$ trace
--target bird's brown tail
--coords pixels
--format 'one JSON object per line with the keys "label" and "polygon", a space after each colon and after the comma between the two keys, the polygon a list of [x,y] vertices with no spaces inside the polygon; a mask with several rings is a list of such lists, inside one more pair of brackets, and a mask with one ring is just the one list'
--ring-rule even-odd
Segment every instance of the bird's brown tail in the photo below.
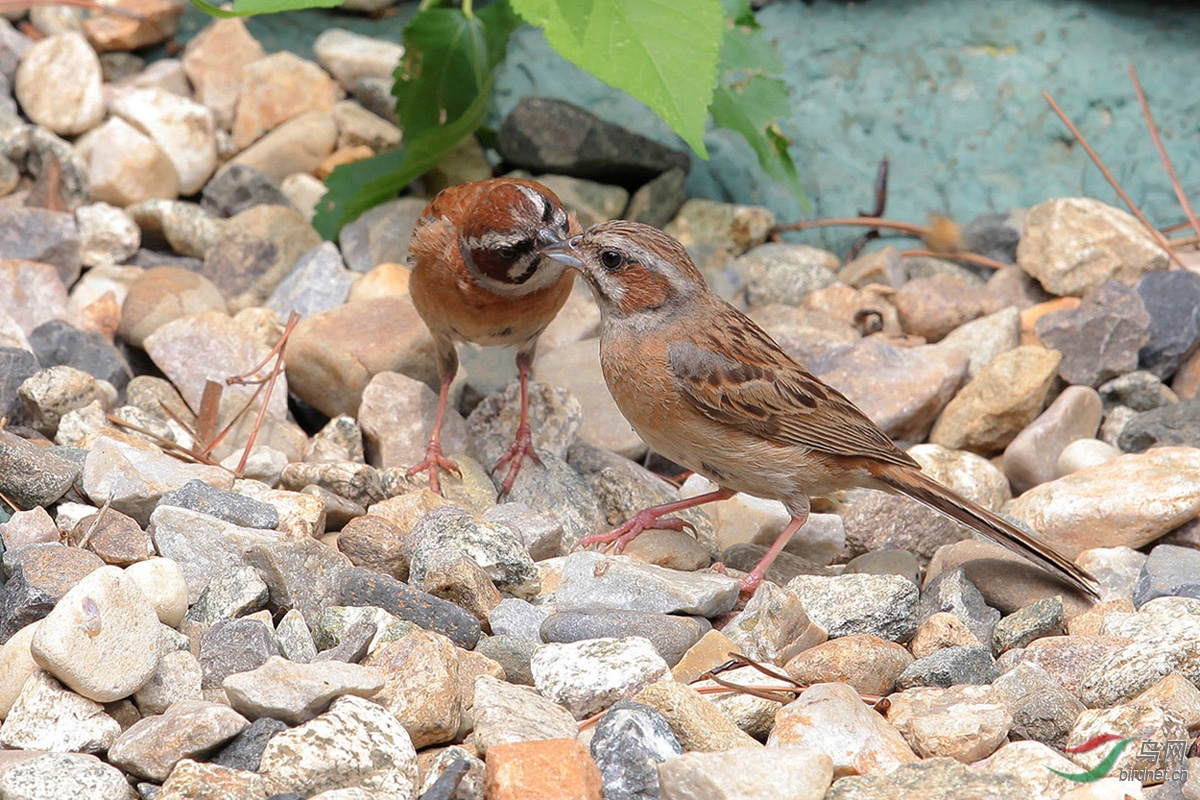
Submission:
{"label": "bird's brown tail", "polygon": [[908,496],[976,531],[987,538],[1015,552],[1046,570],[1060,577],[1092,598],[1098,599],[1097,583],[1091,575],[1055,550],[993,513],[958,495],[918,470],[898,468],[894,465],[887,465],[873,471],[876,478],[897,492]]}

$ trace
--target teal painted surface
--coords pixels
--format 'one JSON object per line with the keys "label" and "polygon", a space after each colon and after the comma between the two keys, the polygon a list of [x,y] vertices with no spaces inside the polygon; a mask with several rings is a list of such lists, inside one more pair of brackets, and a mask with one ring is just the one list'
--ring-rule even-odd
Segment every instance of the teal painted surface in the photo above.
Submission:
{"label": "teal painted surface", "polygon": [[[796,109],[783,128],[793,140],[792,152],[815,207],[811,216],[850,216],[873,205],[872,183],[881,157],[892,162],[888,215],[921,222],[932,211],[967,220],[983,212],[1031,205],[1054,196],[1082,195],[1120,202],[1041,97],[1043,89],[1055,96],[1135,200],[1159,225],[1184,219],[1145,127],[1126,68],[1133,61],[1182,181],[1200,204],[1200,4],[1011,0],[980,2],[881,0],[848,4],[818,0],[811,5],[785,0],[759,11],[760,22],[779,45]],[[500,111],[506,110],[522,93],[537,92],[578,99],[604,116],[628,122],[656,138],[670,139],[659,123],[640,119],[635,102],[616,97],[574,68],[560,66],[535,31],[519,35],[500,86]],[[693,195],[769,205],[783,221],[800,218],[799,205],[760,172],[748,147],[732,134],[711,130],[706,139],[713,153],[709,163],[695,159],[689,189]],[[849,242],[853,233],[805,233],[805,241]]]}
{"label": "teal painted surface", "polygon": [[[1054,196],[1084,195],[1119,204],[1117,197],[1040,96],[1043,88],[1053,94],[1154,222],[1165,225],[1183,218],[1146,130],[1126,69],[1135,62],[1169,151],[1184,182],[1200,204],[1200,3],[1034,0],[953,1],[869,0],[860,3],[778,1],[759,12],[760,23],[780,45],[796,110],[782,127],[794,141],[792,152],[814,204],[812,216],[846,216],[873,205],[872,183],[880,159],[886,155],[892,163],[888,216],[922,222],[931,211],[966,220],[984,212],[1031,205]],[[673,134],[638,102],[616,92],[557,56],[534,29],[517,32],[498,80],[492,125],[526,93],[566,98],[661,141],[679,144]],[[782,221],[800,218],[795,200],[760,171],[749,148],[736,135],[712,129],[705,138],[713,157],[707,163],[696,158],[688,189],[695,196],[769,205]],[[395,40],[415,4],[404,3],[398,14],[378,21],[317,11],[253,19],[251,29],[270,51],[286,47],[308,56],[312,39],[324,28],[338,26]],[[804,233],[804,241],[844,246],[855,234],[844,231]]]}

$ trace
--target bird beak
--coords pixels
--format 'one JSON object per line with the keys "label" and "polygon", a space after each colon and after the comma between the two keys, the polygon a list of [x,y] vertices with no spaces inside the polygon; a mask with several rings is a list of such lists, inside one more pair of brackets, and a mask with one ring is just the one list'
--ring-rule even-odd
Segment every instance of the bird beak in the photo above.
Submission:
{"label": "bird beak", "polygon": [[582,236],[566,238],[556,231],[549,228],[541,228],[537,234],[538,250],[542,255],[569,267],[580,268],[584,265],[581,260],[572,254]]}

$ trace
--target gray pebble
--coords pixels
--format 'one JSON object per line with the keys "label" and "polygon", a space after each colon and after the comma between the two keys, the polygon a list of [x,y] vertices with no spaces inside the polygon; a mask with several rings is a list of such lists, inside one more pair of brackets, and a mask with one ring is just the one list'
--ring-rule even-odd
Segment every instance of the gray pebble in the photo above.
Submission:
{"label": "gray pebble", "polygon": [[1000,674],[988,647],[964,646],[942,648],[931,655],[915,661],[901,673],[896,682],[896,691],[922,686],[929,686],[945,688],[958,684],[986,684],[991,682]]}

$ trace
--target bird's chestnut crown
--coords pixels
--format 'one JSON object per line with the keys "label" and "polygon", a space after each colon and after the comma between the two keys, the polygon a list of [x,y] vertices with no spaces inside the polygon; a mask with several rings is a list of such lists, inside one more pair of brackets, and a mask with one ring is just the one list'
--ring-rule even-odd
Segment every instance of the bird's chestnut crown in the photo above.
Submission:
{"label": "bird's chestnut crown", "polygon": [[511,180],[497,186],[480,197],[465,216],[465,223],[461,226],[460,249],[469,270],[488,288],[504,293],[531,291],[554,281],[561,275],[562,266],[541,256],[540,250],[548,234],[553,234],[556,241],[566,239],[570,223],[568,214],[556,197],[544,188]]}

